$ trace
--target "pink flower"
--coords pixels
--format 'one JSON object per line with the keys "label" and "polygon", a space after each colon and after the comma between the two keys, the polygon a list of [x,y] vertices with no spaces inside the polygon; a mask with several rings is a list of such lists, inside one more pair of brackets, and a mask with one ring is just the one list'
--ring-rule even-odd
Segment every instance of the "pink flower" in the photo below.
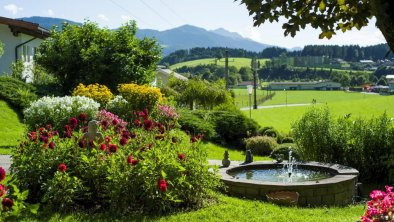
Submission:
{"label": "pink flower", "polygon": [[0,181],[3,181],[5,179],[6,175],[6,170],[5,172],[4,168],[0,167]]}
{"label": "pink flower", "polygon": [[161,178],[158,182],[158,186],[160,191],[165,192],[167,189],[167,184],[166,180],[162,179]]}
{"label": "pink flower", "polygon": [[379,199],[383,199],[384,195],[385,197],[385,192],[378,190],[373,190],[370,194],[370,198],[374,200]]}
{"label": "pink flower", "polygon": [[58,171],[61,172],[65,172],[67,170],[67,166],[63,163],[62,163],[58,165]]}

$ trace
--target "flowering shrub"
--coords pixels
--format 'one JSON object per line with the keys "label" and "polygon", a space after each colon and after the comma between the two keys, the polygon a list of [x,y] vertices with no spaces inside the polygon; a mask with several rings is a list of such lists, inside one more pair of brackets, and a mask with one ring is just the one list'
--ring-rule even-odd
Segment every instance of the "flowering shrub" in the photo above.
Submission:
{"label": "flowering shrub", "polygon": [[135,110],[141,110],[144,108],[152,109],[153,108],[159,103],[162,101],[163,97],[162,93],[161,93],[159,88],[147,86],[148,85],[126,84],[120,84],[118,88],[118,90],[121,96],[126,100],[133,106],[132,109]]}
{"label": "flowering shrub", "polygon": [[13,217],[15,220],[15,217],[21,216],[27,213],[31,213],[36,214],[39,206],[38,204],[34,205],[30,205],[24,202],[28,195],[28,190],[21,192],[16,185],[15,185],[17,181],[10,176],[6,176],[6,171],[0,166],[0,204],[1,202],[0,209],[0,220],[9,218]]}
{"label": "flowering shrub", "polygon": [[88,85],[86,86],[81,83],[73,90],[72,95],[75,96],[84,96],[92,99],[98,102],[103,106],[106,104],[114,97],[112,93],[108,87],[104,85],[96,84],[98,83]]}
{"label": "flowering shrub", "polygon": [[28,108],[23,111],[26,123],[30,129],[35,129],[39,126],[45,126],[50,123],[54,129],[58,130],[63,129],[63,126],[67,123],[68,119],[72,117],[77,117],[79,114],[84,113],[91,118],[86,120],[87,121],[89,120],[97,114],[100,104],[89,98],[80,96],[67,96],[63,97],[43,97],[36,101],[31,104]]}
{"label": "flowering shrub", "polygon": [[[178,207],[191,207],[200,205],[211,189],[218,185],[220,179],[214,174],[209,172],[206,160],[206,152],[198,147],[199,139],[195,138],[191,139],[184,133],[176,129],[165,128],[163,124],[152,118],[147,110],[136,112],[136,118],[130,120],[130,124],[125,125],[121,130],[118,126],[126,122],[105,111],[100,112],[100,123],[98,127],[97,139],[88,141],[83,133],[87,123],[79,121],[74,126],[70,118],[63,134],[52,133],[50,129],[42,127],[29,133],[25,140],[15,152],[13,156],[12,172],[19,181],[22,188],[30,191],[29,200],[33,202],[43,202],[45,206],[59,210],[66,210],[101,207],[122,212],[139,210],[159,212],[170,211]],[[108,125],[103,123],[104,118],[108,118]]]}
{"label": "flowering shrub", "polygon": [[130,115],[131,106],[128,101],[123,98],[122,96],[118,95],[113,98],[115,99],[110,100],[107,104],[105,108],[106,110],[119,116],[121,118],[128,119],[132,116],[128,116],[129,113]]}
{"label": "flowering shrub", "polygon": [[393,211],[394,209],[394,194],[392,191],[393,187],[387,186],[385,187],[386,191],[377,190],[373,190],[370,194],[370,196],[371,200],[367,202],[367,209],[365,213],[361,218],[361,222],[386,222],[393,221],[394,219]]}
{"label": "flowering shrub", "polygon": [[125,121],[121,119],[116,115],[112,113],[105,110],[101,110],[97,115],[97,119],[101,121],[100,122],[101,126],[105,129],[111,124],[117,128],[121,132],[125,130],[128,123]]}

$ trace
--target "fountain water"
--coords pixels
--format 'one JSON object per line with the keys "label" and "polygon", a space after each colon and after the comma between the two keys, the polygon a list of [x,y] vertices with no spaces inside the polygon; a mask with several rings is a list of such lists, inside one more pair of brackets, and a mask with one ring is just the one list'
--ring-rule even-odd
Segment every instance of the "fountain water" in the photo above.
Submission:
{"label": "fountain water", "polygon": [[294,168],[294,166],[298,166],[296,165],[296,161],[294,157],[292,157],[292,151],[290,146],[289,149],[289,157],[288,162],[283,164],[283,171],[287,174],[289,178],[292,177]]}

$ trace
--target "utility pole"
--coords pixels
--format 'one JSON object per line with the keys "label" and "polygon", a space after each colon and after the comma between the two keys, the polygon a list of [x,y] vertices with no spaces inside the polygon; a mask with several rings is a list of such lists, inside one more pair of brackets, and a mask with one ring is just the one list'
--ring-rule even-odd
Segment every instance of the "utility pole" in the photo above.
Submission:
{"label": "utility pole", "polygon": [[255,56],[252,60],[252,65],[253,77],[254,85],[253,83],[254,93],[254,102],[253,109],[257,109],[257,80],[256,76],[257,72],[257,61]]}
{"label": "utility pole", "polygon": [[228,50],[226,47],[225,54],[225,73],[226,89],[230,88],[229,87],[229,74],[228,59]]}

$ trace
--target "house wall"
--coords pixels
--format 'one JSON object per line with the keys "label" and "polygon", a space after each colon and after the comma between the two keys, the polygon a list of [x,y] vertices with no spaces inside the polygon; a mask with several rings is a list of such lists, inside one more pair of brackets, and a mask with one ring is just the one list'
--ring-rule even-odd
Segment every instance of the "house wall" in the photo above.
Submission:
{"label": "house wall", "polygon": [[[0,40],[3,44],[4,50],[4,54],[0,58],[0,76],[6,73],[10,74],[11,72],[10,66],[15,60],[15,47],[20,44],[24,42],[29,41],[35,37],[21,33],[18,34],[18,36],[14,36],[7,25],[0,24]],[[23,63],[25,67],[25,71],[24,75],[29,77],[26,79],[31,82],[32,74],[31,69],[33,66],[33,57],[36,49],[44,40],[37,38],[29,42],[18,48],[18,57]]]}

